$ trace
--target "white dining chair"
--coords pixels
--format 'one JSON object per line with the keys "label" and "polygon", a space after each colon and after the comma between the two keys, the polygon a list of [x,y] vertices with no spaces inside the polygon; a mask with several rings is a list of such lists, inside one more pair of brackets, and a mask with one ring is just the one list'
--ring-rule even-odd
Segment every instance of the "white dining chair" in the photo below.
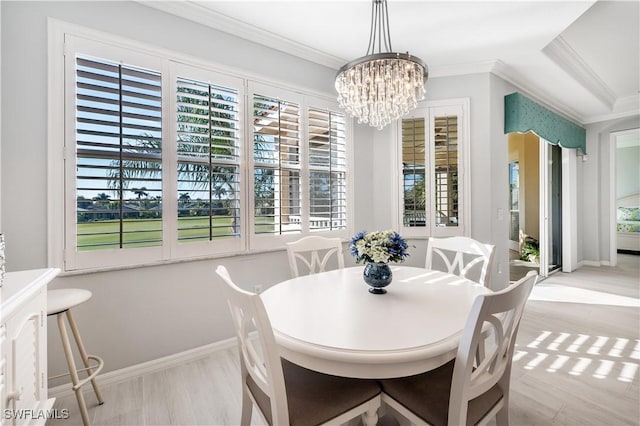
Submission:
{"label": "white dining chair", "polygon": [[287,243],[286,246],[291,274],[293,278],[299,277],[301,273],[299,265],[304,266],[303,272],[306,274],[312,274],[325,271],[332,257],[336,257],[336,264],[338,269],[344,268],[343,246],[340,238],[329,238],[317,236],[306,236],[294,242]]}
{"label": "white dining chair", "polygon": [[482,243],[474,239],[467,237],[458,236],[446,238],[429,238],[427,248],[425,268],[438,270],[463,277],[487,286],[490,281],[490,273],[495,249],[494,245]]}
{"label": "white dining chair", "polygon": [[[532,270],[521,280],[501,291],[477,296],[465,326],[455,359],[434,370],[414,376],[382,380],[383,401],[414,424],[448,425],[483,424],[495,416],[497,425],[509,425],[509,394],[511,369],[516,336],[525,304],[537,279],[536,273]],[[490,332],[491,344],[487,345],[483,358],[476,361],[477,349],[485,340],[488,328]]]}
{"label": "white dining chair", "polygon": [[[381,404],[380,387],[375,380],[354,379],[328,375],[303,368],[280,357],[271,325],[262,301],[259,295],[241,289],[233,283],[226,268],[220,264],[215,271],[223,280],[222,290],[227,299],[237,337],[240,359],[242,387],[242,402],[241,425],[250,425],[252,408],[254,404],[268,425],[301,425],[342,424],[361,415],[364,425],[375,425],[378,419],[377,411]],[[250,334],[254,329],[257,335],[254,339]]]}

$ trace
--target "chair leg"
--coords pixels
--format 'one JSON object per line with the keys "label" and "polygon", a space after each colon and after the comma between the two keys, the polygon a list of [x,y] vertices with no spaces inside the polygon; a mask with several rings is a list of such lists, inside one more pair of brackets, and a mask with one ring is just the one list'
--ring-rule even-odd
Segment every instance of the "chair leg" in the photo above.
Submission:
{"label": "chair leg", "polygon": [[253,403],[246,389],[243,389],[242,394],[242,403],[241,420],[240,424],[243,426],[249,426],[251,421],[253,405]]}
{"label": "chair leg", "polygon": [[[86,351],[84,347],[83,342],[79,333],[74,319],[73,318],[70,310],[66,311],[67,318],[75,340],[84,365],[89,375],[93,374],[93,370],[90,366],[89,359]],[[104,402],[100,391],[98,388],[95,378],[92,378],[91,383],[93,388],[99,405],[102,405]]]}
{"label": "chair leg", "polygon": [[62,315],[58,313],[57,318],[58,327],[60,332],[62,344],[73,385],[73,389],[75,393],[79,407],[84,426],[90,426],[91,424],[88,414],[81,387],[79,385],[79,378],[75,363],[66,328],[64,324]]}
{"label": "chair leg", "polygon": [[364,426],[375,426],[378,421],[378,410],[380,406],[380,398],[378,395],[378,398],[370,402],[368,408],[366,412],[361,415]]}
{"label": "chair leg", "polygon": [[510,382],[512,362],[509,362],[503,375],[499,381],[498,384],[503,391],[502,406],[496,414],[496,426],[508,426],[510,423],[509,415],[510,395]]}
{"label": "chair leg", "polygon": [[509,424],[509,411],[508,404],[504,403],[506,404],[497,412],[496,417],[496,425],[499,426],[508,426]]}

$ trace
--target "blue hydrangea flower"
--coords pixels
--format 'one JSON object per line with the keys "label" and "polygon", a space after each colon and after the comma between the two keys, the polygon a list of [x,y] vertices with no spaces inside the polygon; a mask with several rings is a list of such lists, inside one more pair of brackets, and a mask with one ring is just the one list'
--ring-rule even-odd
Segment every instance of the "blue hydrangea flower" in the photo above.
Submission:
{"label": "blue hydrangea flower", "polygon": [[354,235],[350,241],[349,248],[357,263],[368,262],[381,262],[385,263],[392,262],[402,262],[410,254],[407,252],[408,244],[396,231],[389,230],[384,232],[379,231],[371,232],[361,231]]}

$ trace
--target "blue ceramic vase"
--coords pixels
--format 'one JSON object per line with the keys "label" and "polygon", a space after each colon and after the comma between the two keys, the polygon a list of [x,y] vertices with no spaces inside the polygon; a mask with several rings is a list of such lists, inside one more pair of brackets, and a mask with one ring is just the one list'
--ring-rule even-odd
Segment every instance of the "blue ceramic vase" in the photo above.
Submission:
{"label": "blue ceramic vase", "polygon": [[366,263],[363,273],[364,281],[372,288],[369,288],[369,292],[373,294],[385,294],[387,291],[383,288],[390,284],[392,280],[392,272],[388,264],[381,262],[377,263]]}

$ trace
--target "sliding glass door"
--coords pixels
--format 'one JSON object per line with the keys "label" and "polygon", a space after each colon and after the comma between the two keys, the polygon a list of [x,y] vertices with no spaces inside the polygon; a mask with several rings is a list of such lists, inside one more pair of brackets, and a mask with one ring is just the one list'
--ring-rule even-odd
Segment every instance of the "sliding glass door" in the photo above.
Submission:
{"label": "sliding glass door", "polygon": [[540,274],[545,276],[561,267],[562,261],[562,155],[560,146],[550,144],[546,140],[540,139],[540,222]]}

